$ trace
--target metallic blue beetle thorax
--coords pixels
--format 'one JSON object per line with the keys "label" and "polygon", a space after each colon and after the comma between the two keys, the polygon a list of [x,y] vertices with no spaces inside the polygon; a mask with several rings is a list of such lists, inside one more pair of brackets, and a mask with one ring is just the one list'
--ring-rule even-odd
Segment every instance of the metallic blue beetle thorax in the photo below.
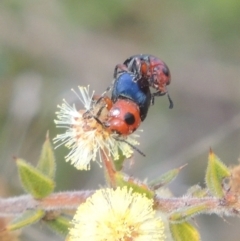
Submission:
{"label": "metallic blue beetle thorax", "polygon": [[139,106],[140,110],[140,114],[142,121],[144,120],[147,114],[149,106],[150,106],[151,99],[151,95],[150,91],[149,86],[143,86],[140,81],[137,81],[133,78],[136,77],[132,74],[127,72],[122,72],[124,73],[119,74],[114,83],[112,93],[112,99],[114,103],[118,98],[125,98],[130,99],[136,103]]}

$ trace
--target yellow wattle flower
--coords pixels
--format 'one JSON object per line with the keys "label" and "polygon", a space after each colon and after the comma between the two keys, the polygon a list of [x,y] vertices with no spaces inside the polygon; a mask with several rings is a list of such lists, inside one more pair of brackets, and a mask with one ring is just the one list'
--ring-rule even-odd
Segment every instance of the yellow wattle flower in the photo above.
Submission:
{"label": "yellow wattle flower", "polygon": [[[70,151],[66,158],[67,163],[68,161],[78,169],[81,170],[90,170],[90,161],[97,161],[100,165],[101,161],[100,151],[107,151],[113,160],[119,160],[119,151],[123,153],[126,158],[132,157],[133,151],[131,145],[136,146],[134,145],[140,144],[133,138],[138,136],[134,134],[123,138],[126,142],[118,140],[115,133],[111,133],[102,125],[92,117],[86,118],[85,112],[88,112],[93,114],[99,112],[98,111],[101,106],[97,105],[93,101],[93,97],[94,91],[90,96],[89,91],[89,87],[79,87],[80,95],[74,92],[78,97],[82,103],[85,109],[79,110],[76,109],[75,105],[71,106],[64,99],[61,106],[57,106],[60,110],[56,112],[57,116],[57,120],[55,120],[57,127],[66,129],[66,131],[62,134],[57,135],[54,139],[54,143],[60,143],[57,147],[64,144]],[[103,112],[105,116],[107,114]]]}
{"label": "yellow wattle flower", "polygon": [[165,230],[162,220],[158,217],[156,217],[156,213],[153,209],[153,200],[148,199],[146,196],[138,193],[134,193],[132,189],[125,187],[121,188],[119,186],[116,190],[108,188],[96,191],[86,202],[80,205],[76,213],[72,222],[73,227],[70,230],[68,241],[80,241],[84,240],[91,241],[162,241],[165,239],[164,229]]}

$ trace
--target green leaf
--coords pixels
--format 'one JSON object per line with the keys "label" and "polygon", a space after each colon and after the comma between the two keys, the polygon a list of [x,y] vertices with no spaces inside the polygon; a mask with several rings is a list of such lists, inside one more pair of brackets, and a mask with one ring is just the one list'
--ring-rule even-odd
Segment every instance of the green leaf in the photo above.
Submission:
{"label": "green leaf", "polygon": [[201,204],[188,207],[181,210],[178,210],[174,212],[170,215],[169,220],[172,222],[181,222],[186,221],[194,216],[195,216],[205,211],[209,210],[207,203],[205,204]]}
{"label": "green leaf", "polygon": [[154,198],[155,194],[153,191],[149,189],[149,188],[146,184],[135,178],[127,176],[126,174],[120,172],[116,172],[115,174],[116,186],[122,187],[126,186],[130,188],[131,187],[135,193],[136,192],[137,192],[141,194],[145,194],[147,198],[152,199]]}
{"label": "green leaf", "polygon": [[174,241],[201,241],[199,233],[197,229],[187,222],[182,222],[184,223],[172,224],[170,222],[170,230]]}
{"label": "green leaf", "polygon": [[16,161],[21,182],[25,190],[29,193],[35,198],[38,199],[43,198],[47,196],[53,192],[55,185],[54,181],[40,172],[37,168],[35,168],[23,160],[21,159],[17,159]]}
{"label": "green leaf", "polygon": [[120,149],[118,149],[118,152],[119,156],[118,160],[114,160],[114,164],[116,171],[121,171],[123,167],[123,163],[126,158],[126,157]]}
{"label": "green leaf", "polygon": [[23,213],[23,214],[12,221],[6,228],[6,230],[11,231],[25,227],[35,223],[42,219],[44,217],[45,213],[43,210],[29,210]]}
{"label": "green leaf", "polygon": [[37,168],[44,174],[50,178],[54,179],[56,167],[56,164],[53,150],[49,137],[48,133],[47,132],[46,139],[43,145],[42,150],[39,161],[38,162]]}
{"label": "green leaf", "polygon": [[217,197],[222,198],[224,195],[224,190],[222,185],[225,178],[230,177],[230,171],[210,149],[208,165],[205,178],[206,184],[212,194],[213,195]]}
{"label": "green leaf", "polygon": [[154,180],[148,183],[149,186],[154,190],[156,190],[168,184],[174,180],[182,169],[182,168],[186,166],[185,164],[184,166],[182,166],[178,168],[173,169],[165,173],[161,176],[160,177],[160,178]]}
{"label": "green leaf", "polygon": [[70,222],[71,220],[65,216],[58,216],[58,217],[52,220],[45,220],[45,225],[46,223],[48,227],[55,232],[60,235],[66,237],[69,231],[70,226],[71,226]]}

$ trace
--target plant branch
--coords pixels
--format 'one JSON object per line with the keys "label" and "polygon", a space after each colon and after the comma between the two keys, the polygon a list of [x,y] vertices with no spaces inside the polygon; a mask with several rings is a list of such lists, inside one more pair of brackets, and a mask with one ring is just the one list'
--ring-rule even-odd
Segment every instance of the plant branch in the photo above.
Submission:
{"label": "plant branch", "polygon": [[107,181],[110,185],[111,187],[115,187],[116,185],[115,176],[116,172],[113,162],[112,158],[105,153],[109,153],[108,152],[106,149],[105,151],[101,150],[101,155],[103,162],[104,166],[105,176]]}
{"label": "plant branch", "polygon": [[[15,216],[20,214],[27,210],[36,209],[41,209],[46,211],[57,210],[68,210],[75,209],[96,191],[92,190],[88,190],[86,191],[73,191],[54,193],[47,197],[40,200],[35,199],[29,195],[25,195],[17,197],[9,198],[0,198],[0,217],[7,216]],[[218,214],[220,213],[230,215],[239,215],[240,211],[240,199],[233,195],[229,194],[222,199],[211,197],[198,198],[185,196],[183,197],[163,198],[156,195],[155,202],[155,207],[160,210],[170,213],[177,210],[197,205],[203,205],[207,207],[205,213],[214,213]]]}
{"label": "plant branch", "polygon": [[157,196],[155,198],[155,207],[159,210],[169,213],[170,213],[177,210],[196,206],[200,206],[205,207],[205,209],[204,213],[208,213],[223,214],[231,216],[240,215],[240,197],[230,192],[226,194],[224,198],[218,198],[210,196],[208,197],[201,198],[185,196],[178,198],[175,197],[171,198],[164,198]]}
{"label": "plant branch", "polygon": [[74,191],[54,193],[45,198],[39,200],[35,199],[30,195],[25,195],[17,197],[9,198],[6,199],[0,198],[0,216],[15,216],[20,214],[27,210],[37,209],[41,209],[46,211],[57,210],[66,210],[75,209],[82,203],[90,196],[96,191],[92,190],[90,191]]}

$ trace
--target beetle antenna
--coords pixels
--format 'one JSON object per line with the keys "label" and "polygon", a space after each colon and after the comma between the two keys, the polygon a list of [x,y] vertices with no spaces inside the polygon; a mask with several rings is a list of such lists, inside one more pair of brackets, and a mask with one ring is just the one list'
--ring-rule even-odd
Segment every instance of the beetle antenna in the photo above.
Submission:
{"label": "beetle antenna", "polygon": [[141,155],[145,157],[147,156],[135,146],[128,142],[128,141],[122,139],[114,138],[119,141],[124,142],[134,149],[135,150]]}

